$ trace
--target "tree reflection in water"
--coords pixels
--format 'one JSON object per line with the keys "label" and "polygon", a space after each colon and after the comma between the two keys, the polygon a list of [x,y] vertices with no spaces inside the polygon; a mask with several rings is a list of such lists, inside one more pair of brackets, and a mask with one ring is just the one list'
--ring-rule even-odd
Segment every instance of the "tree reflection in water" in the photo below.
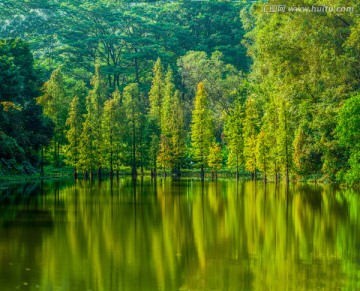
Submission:
{"label": "tree reflection in water", "polygon": [[360,203],[358,193],[348,190],[336,190],[329,186],[269,184],[223,180],[202,183],[198,180],[186,179],[176,180],[166,179],[152,180],[144,178],[133,183],[131,179],[124,178],[104,181],[65,181],[2,185],[0,195],[0,286],[8,290],[23,286],[38,287],[43,290],[224,290],[264,290],[360,289],[360,242],[359,215]]}

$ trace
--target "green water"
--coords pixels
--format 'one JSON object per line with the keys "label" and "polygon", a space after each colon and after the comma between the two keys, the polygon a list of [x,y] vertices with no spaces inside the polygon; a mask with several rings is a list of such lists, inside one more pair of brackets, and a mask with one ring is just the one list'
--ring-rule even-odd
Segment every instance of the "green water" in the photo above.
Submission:
{"label": "green water", "polygon": [[293,185],[287,188],[283,185],[268,184],[223,180],[202,184],[197,180],[185,179],[180,181],[143,179],[135,184],[129,179],[97,182],[81,181],[45,182],[34,184],[0,184],[0,290],[225,290],[360,290],[360,194],[350,190],[336,190],[328,186]]}

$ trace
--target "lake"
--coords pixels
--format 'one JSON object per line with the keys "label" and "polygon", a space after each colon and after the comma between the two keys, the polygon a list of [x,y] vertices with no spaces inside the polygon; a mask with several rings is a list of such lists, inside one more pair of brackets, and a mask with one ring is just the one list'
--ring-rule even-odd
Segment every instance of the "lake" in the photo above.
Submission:
{"label": "lake", "polygon": [[357,191],[335,189],[331,186],[298,184],[289,186],[230,180],[206,181],[202,184],[200,180],[192,179],[173,180],[169,178],[154,181],[149,178],[139,179],[134,183],[130,178],[99,181],[46,181],[34,183],[0,183],[0,290],[237,290],[360,290],[360,197]]}

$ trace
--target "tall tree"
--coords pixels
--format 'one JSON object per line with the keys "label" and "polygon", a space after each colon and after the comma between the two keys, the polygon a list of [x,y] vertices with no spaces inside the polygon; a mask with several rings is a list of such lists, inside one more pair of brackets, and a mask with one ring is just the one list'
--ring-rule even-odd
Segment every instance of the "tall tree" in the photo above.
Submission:
{"label": "tall tree", "polygon": [[81,162],[83,170],[87,172],[90,171],[91,177],[94,169],[97,168],[99,177],[101,175],[102,161],[102,151],[101,143],[102,145],[101,123],[103,111],[103,106],[107,96],[107,91],[105,82],[104,82],[100,73],[100,66],[95,66],[95,73],[91,81],[92,89],[86,99],[86,107],[87,111],[85,118],[81,139],[80,152]]}
{"label": "tall tree", "polygon": [[163,69],[160,58],[158,58],[154,66],[153,71],[153,75],[151,88],[149,94],[149,117],[155,124],[160,130],[161,127],[161,116],[162,118],[161,109],[162,104],[164,89],[164,76]]}
{"label": "tall tree", "polygon": [[158,58],[153,68],[153,75],[151,88],[149,94],[149,111],[148,113],[149,125],[151,129],[151,152],[150,156],[152,168],[152,174],[156,176],[157,170],[157,160],[159,147],[161,128],[162,110],[162,106],[164,86],[164,78],[163,69],[160,58]]}
{"label": "tall tree", "polygon": [[343,148],[343,150],[346,154],[347,158],[344,169],[338,173],[338,177],[340,181],[344,180],[347,184],[352,185],[360,185],[360,144],[359,140],[360,134],[360,94],[358,93],[347,100],[341,109],[339,113],[339,121],[336,130],[337,134],[340,144]]}
{"label": "tall tree", "polygon": [[256,107],[255,101],[250,97],[246,102],[245,107],[245,116],[243,125],[244,127],[244,153],[245,167],[251,173],[254,180],[256,177],[257,159],[256,161],[256,150],[255,152],[256,147],[258,131],[258,111]]}
{"label": "tall tree", "polygon": [[243,137],[243,120],[244,116],[243,107],[238,100],[236,101],[233,108],[231,108],[229,113],[226,117],[225,123],[224,130],[225,139],[228,151],[227,163],[230,168],[235,168],[236,173],[236,177],[239,178],[239,172],[240,168],[243,164],[243,158],[244,160],[243,153],[244,144]]}
{"label": "tall tree", "polygon": [[44,147],[48,145],[53,135],[53,123],[49,118],[44,116],[42,107],[36,103],[36,97],[41,94],[40,89],[41,84],[39,76],[34,68],[34,60],[28,44],[21,40],[17,39],[10,39],[6,40],[0,40],[0,133],[1,137],[0,146],[0,172],[7,173],[34,173],[39,164],[43,170],[43,159],[40,153]]}
{"label": "tall tree", "polygon": [[172,171],[175,175],[180,176],[181,172],[182,161],[185,154],[185,141],[186,137],[185,126],[183,105],[182,104],[180,91],[176,90],[173,97],[171,110],[170,125],[171,133],[170,142],[172,149]]}
{"label": "tall tree", "polygon": [[257,137],[257,142],[255,151],[256,151],[257,168],[262,172],[264,182],[268,181],[267,180],[267,176],[269,165],[269,155],[270,145],[269,145],[267,137],[266,132],[262,131],[260,131]]}
{"label": "tall tree", "polygon": [[123,153],[122,144],[124,137],[124,113],[120,103],[120,93],[117,89],[112,95],[112,98],[106,101],[105,101],[101,127],[102,133],[102,154],[103,162],[104,166],[110,170],[110,176],[113,176],[114,172],[114,169],[118,171],[121,162],[121,158]]}
{"label": "tall tree", "polygon": [[74,177],[76,178],[78,174],[79,161],[80,155],[80,139],[82,131],[83,119],[83,114],[82,116],[83,109],[81,105],[77,96],[75,96],[70,104],[69,115],[66,121],[66,125],[69,127],[66,133],[66,137],[68,141],[68,145],[66,145],[65,151],[67,158],[67,162],[74,167]]}
{"label": "tall tree", "polygon": [[[358,59],[360,52],[358,44],[358,22],[355,13],[310,13],[303,15],[296,13],[261,13],[263,5],[254,5],[251,17],[247,17],[246,27],[249,31],[243,41],[248,48],[249,55],[253,60],[250,79],[254,85],[261,87],[266,94],[259,95],[261,110],[265,117],[270,109],[277,121],[271,123],[267,121],[268,125],[272,124],[277,126],[275,131],[276,143],[276,171],[280,171],[287,181],[294,164],[298,174],[304,176],[322,173],[325,179],[333,180],[343,164],[344,155],[336,139],[335,130],[338,111],[345,100],[358,90],[358,84],[360,70]],[[357,1],[350,0],[347,4],[351,6],[356,10],[360,7]],[[269,96],[277,96],[273,105],[275,110],[269,108],[267,104],[276,98]],[[331,5],[343,5],[342,1],[334,0]],[[298,1],[290,0],[287,5],[298,5]],[[320,31],[315,27],[321,27],[325,28]],[[269,137],[275,141],[271,132]],[[250,13],[242,13],[243,17]]]}
{"label": "tall tree", "polygon": [[191,127],[191,141],[193,152],[193,158],[197,165],[200,169],[201,173],[201,178],[203,181],[205,174],[205,168],[207,164],[211,142],[214,140],[213,127],[213,121],[211,116],[211,112],[209,106],[208,96],[204,86],[204,83],[200,82],[196,93],[195,98],[192,120]]}
{"label": "tall tree", "polygon": [[60,166],[60,150],[62,145],[64,145],[66,140],[64,135],[65,129],[65,123],[68,113],[67,106],[69,102],[66,92],[65,83],[61,68],[58,68],[52,72],[50,79],[44,84],[43,89],[43,95],[37,98],[38,103],[43,106],[45,115],[51,118],[54,123],[55,127],[54,137],[52,142],[53,144],[53,163],[55,167]]}
{"label": "tall tree", "polygon": [[278,149],[279,161],[281,168],[282,172],[286,182],[289,183],[289,177],[291,169],[292,161],[292,156],[290,151],[292,148],[292,144],[293,136],[291,128],[291,123],[289,111],[289,107],[285,99],[281,99],[279,106],[279,124],[277,144]]}
{"label": "tall tree", "polygon": [[222,162],[223,158],[222,155],[221,146],[215,142],[212,142],[209,150],[208,163],[209,168],[211,169],[213,179],[217,179],[217,174],[219,169],[220,170],[222,167]]}
{"label": "tall tree", "polygon": [[140,100],[140,96],[138,84],[132,83],[125,87],[123,95],[124,99],[124,105],[126,120],[127,134],[127,138],[128,158],[131,169],[132,176],[135,177],[137,174],[137,167],[141,164],[140,155],[141,138],[142,120],[142,116]]}
{"label": "tall tree", "polygon": [[169,67],[166,74],[164,90],[163,91],[163,97],[161,117],[162,122],[161,125],[161,130],[160,149],[161,153],[158,160],[163,166],[163,170],[166,175],[167,167],[171,170],[173,174],[180,175],[180,164],[184,151],[184,117],[180,100],[180,92],[175,89],[173,77],[173,73],[170,67]]}

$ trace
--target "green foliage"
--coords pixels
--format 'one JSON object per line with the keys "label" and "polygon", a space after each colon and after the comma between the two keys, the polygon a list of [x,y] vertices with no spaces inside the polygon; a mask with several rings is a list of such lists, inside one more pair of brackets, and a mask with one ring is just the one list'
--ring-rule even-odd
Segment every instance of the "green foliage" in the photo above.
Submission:
{"label": "green foliage", "polygon": [[61,146],[65,143],[65,138],[64,134],[65,130],[65,124],[66,118],[68,114],[68,105],[69,101],[66,95],[64,78],[60,68],[53,71],[49,80],[44,85],[42,89],[43,95],[37,98],[38,104],[42,105],[44,110],[44,114],[50,118],[53,122],[55,126],[54,133],[54,137],[52,141],[53,145],[53,151],[54,159],[53,157],[54,166],[60,166],[60,150]]}
{"label": "green foliage", "polygon": [[164,85],[164,81],[163,70],[160,58],[159,57],[155,64],[153,70],[153,74],[152,85],[149,94],[149,117],[154,123],[156,127],[161,128],[161,118],[162,116],[161,109],[163,98]]}
{"label": "green foliage", "polygon": [[354,148],[354,149],[358,150],[360,146],[359,139],[360,141],[360,94],[357,94],[346,101],[341,109],[339,113],[339,119],[338,124],[336,129],[338,137],[340,144],[346,147]]}
{"label": "green foliage", "polygon": [[121,100],[120,93],[117,89],[113,94],[111,99],[106,100],[104,106],[104,111],[102,119],[101,129],[102,135],[102,151],[102,163],[104,167],[110,169],[111,176],[114,172],[114,170],[119,170],[123,159],[123,142],[125,131],[124,124],[123,120],[124,116],[123,108],[121,106]]}
{"label": "green foliage", "polygon": [[[213,52],[209,58],[204,51],[189,51],[186,55],[181,57],[178,61],[179,71],[182,77],[183,83],[185,86],[185,92],[188,99],[192,101],[197,89],[197,85],[201,82],[203,82],[207,92],[210,106],[214,117],[217,121],[215,125],[215,129],[217,133],[223,131],[224,121],[235,100],[240,98],[243,80],[241,73],[233,66],[224,62],[224,57],[222,53],[218,51]],[[219,134],[216,135],[219,139]]]}
{"label": "green foliage", "polygon": [[237,176],[238,176],[241,165],[242,166],[244,158],[243,155],[244,144],[243,137],[243,125],[244,113],[243,106],[237,100],[232,108],[226,118],[224,129],[225,139],[228,151],[228,157],[227,163],[230,168],[235,168]]}
{"label": "green foliage", "polygon": [[244,152],[243,152],[245,164],[245,169],[250,172],[252,172],[254,176],[257,168],[256,153],[255,149],[256,149],[258,130],[258,122],[259,115],[256,106],[255,102],[252,98],[248,98],[246,102],[245,107],[245,118],[243,124],[244,136],[243,134],[244,140]]}
{"label": "green foliage", "polygon": [[264,131],[260,131],[257,137],[256,146],[256,155],[257,167],[263,174],[265,182],[266,181],[268,172],[269,155],[269,151],[271,146],[268,139],[266,134]]}
{"label": "green foliage", "polygon": [[[151,128],[150,158],[151,160],[153,174],[156,174],[159,145],[161,130],[162,108],[163,96],[164,86],[163,73],[163,69],[160,58],[158,58],[154,66],[153,71],[152,85],[149,94],[149,113],[148,111],[149,124]],[[163,156],[163,154],[160,155]]]}
{"label": "green foliage", "polygon": [[1,164],[4,165],[5,172],[18,173],[29,173],[34,171],[34,166],[39,166],[40,161],[39,152],[42,147],[48,145],[53,131],[53,126],[50,120],[42,115],[42,110],[40,106],[36,104],[35,98],[40,93],[38,76],[35,72],[33,62],[33,58],[28,46],[25,42],[17,39],[15,40],[0,40],[0,132],[1,136],[0,147],[0,154]]}
{"label": "green foliage", "polygon": [[336,130],[339,141],[341,146],[345,147],[349,152],[350,156],[347,162],[349,168],[345,169],[345,173],[340,173],[338,177],[342,177],[348,184],[352,185],[360,183],[360,139],[360,94],[357,94],[346,101],[339,113],[339,121]]}
{"label": "green foliage", "polygon": [[166,74],[164,90],[163,91],[163,97],[161,117],[161,128],[160,149],[158,161],[162,166],[162,169],[166,172],[167,168],[170,168],[174,174],[180,175],[181,162],[185,149],[184,137],[185,133],[184,128],[184,116],[180,99],[180,92],[175,89],[172,70],[171,70],[170,66]]}
{"label": "green foliage", "polygon": [[83,118],[81,105],[77,96],[75,96],[70,104],[69,115],[66,121],[66,125],[69,127],[66,133],[66,137],[68,141],[66,148],[67,163],[71,165],[75,168],[75,174],[79,165],[80,151],[80,137],[82,132]]}
{"label": "green foliage", "polygon": [[127,130],[126,135],[127,161],[132,170],[132,175],[135,176],[137,175],[137,169],[139,165],[141,165],[141,136],[143,129],[144,123],[142,123],[142,107],[139,89],[138,84],[133,83],[125,87],[123,95],[124,99],[124,107],[126,119],[126,128]]}
{"label": "green foliage", "polygon": [[218,170],[220,170],[222,167],[222,161],[223,159],[221,147],[220,145],[214,142],[211,145],[209,150],[208,163],[209,168],[210,168],[214,175],[216,175]]}
{"label": "green foliage", "polygon": [[193,158],[197,165],[201,169],[202,179],[204,174],[204,169],[207,164],[209,153],[210,145],[214,138],[213,129],[213,122],[210,111],[209,106],[208,96],[206,90],[205,92],[204,83],[200,82],[196,93],[193,112],[191,128],[191,142],[193,150]]}
{"label": "green foliage", "polygon": [[[357,18],[354,13],[345,13],[341,14],[331,13],[262,13],[263,5],[253,5],[252,10],[242,11],[242,19],[248,32],[243,41],[253,62],[249,78],[258,97],[259,111],[262,117],[261,126],[273,146],[269,151],[270,172],[279,173],[288,180],[292,173],[302,176],[322,174],[326,180],[332,180],[341,169],[347,166],[346,151],[339,146],[336,135],[337,115],[342,102],[358,90],[359,64],[356,60],[360,53],[355,34],[359,31]],[[299,5],[298,1],[288,1],[286,7]],[[357,1],[350,1],[347,5],[359,8]],[[332,1],[333,6],[343,6],[343,1]]]}
{"label": "green foliage", "polygon": [[151,70],[156,59],[160,57],[166,62],[175,65],[176,59],[190,50],[200,50],[210,54],[215,51],[221,51],[224,55],[225,60],[240,69],[246,69],[248,63],[244,47],[241,43],[241,39],[244,33],[242,29],[239,14],[242,4],[234,2],[221,2],[213,1],[203,4],[184,1],[167,3],[148,2],[135,4],[130,4],[126,1],[105,1],[101,0],[89,1],[20,1],[10,0],[2,3],[0,14],[0,35],[6,38],[19,37],[29,40],[41,65],[51,71],[61,64],[70,75],[77,79],[88,79],[92,74],[94,63],[98,60],[103,68],[107,85],[111,88],[118,86],[123,87],[132,82],[149,85],[151,78]]}
{"label": "green foliage", "polygon": [[92,89],[86,99],[86,112],[80,144],[80,166],[83,170],[91,173],[96,167],[100,172],[102,165],[102,140],[101,123],[103,112],[103,107],[107,94],[106,85],[101,76],[99,66],[96,66],[95,73],[91,81]]}
{"label": "green foliage", "polygon": [[[159,166],[164,173],[180,174],[181,168],[194,166],[201,169],[202,178],[206,167],[217,171],[221,165],[218,143],[224,145],[228,168],[238,174],[242,168],[254,175],[260,170],[266,180],[272,175],[276,181],[281,177],[287,181],[292,177],[321,176],[328,181],[336,179],[352,184],[358,184],[359,145],[358,118],[360,57],[359,34],[359,22],[354,13],[264,13],[262,3],[251,6],[230,1],[155,3],[146,2],[137,4],[115,1],[9,1],[0,4],[0,35],[10,39],[0,41],[0,109],[1,157],[4,168],[13,169],[24,164],[39,164],[41,150],[41,165],[45,164],[44,157],[59,167],[64,153],[69,164],[82,171],[107,168],[112,173],[125,166],[130,167],[133,175],[148,168],[155,174]],[[37,72],[28,45],[19,40],[10,40],[12,36],[28,38],[36,57]],[[348,4],[360,10],[359,1],[351,0]],[[249,63],[244,50],[245,45],[252,62],[248,75]],[[50,151],[44,150],[51,140],[53,156],[49,158]],[[40,75],[46,80],[42,94]],[[343,1],[333,0],[332,5],[342,6]],[[286,6],[298,5],[298,1],[290,0]],[[168,66],[167,74],[162,68]]]}

